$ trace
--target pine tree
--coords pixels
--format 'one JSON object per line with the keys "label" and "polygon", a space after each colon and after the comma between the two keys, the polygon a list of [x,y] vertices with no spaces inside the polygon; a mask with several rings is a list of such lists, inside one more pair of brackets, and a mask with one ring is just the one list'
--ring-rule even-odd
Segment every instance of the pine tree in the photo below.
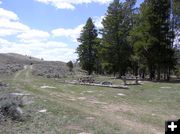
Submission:
{"label": "pine tree", "polygon": [[174,66],[175,61],[174,58],[174,50],[171,42],[173,38],[173,37],[170,20],[170,4],[169,0],[145,0],[141,7],[139,17],[141,23],[134,28],[132,33],[135,37],[134,48],[139,54],[139,55],[144,57],[150,73],[150,77],[151,79],[155,78],[155,73],[157,73],[157,78],[159,81],[161,73],[164,73],[164,78],[169,79],[170,71]]}
{"label": "pine tree", "polygon": [[180,1],[178,0],[171,0],[172,12],[173,18],[173,22],[172,23],[174,24],[172,24],[175,34],[175,39],[174,46],[178,49],[180,49],[180,40],[179,42],[180,38]]}
{"label": "pine tree", "polygon": [[172,12],[173,17],[172,26],[174,30],[175,34],[174,44],[173,44],[175,48],[176,49],[175,54],[177,61],[176,70],[175,68],[175,73],[179,78],[180,74],[180,1],[178,0],[171,0]]}
{"label": "pine tree", "polygon": [[77,52],[79,56],[80,65],[84,70],[88,71],[88,75],[93,74],[91,73],[95,70],[96,58],[96,53],[97,37],[97,31],[94,24],[93,23],[92,19],[90,17],[87,21],[85,26],[84,26],[82,31],[80,35],[80,38],[78,38],[78,41],[81,43],[77,49]]}
{"label": "pine tree", "polygon": [[132,20],[131,16],[132,12],[131,10],[135,1],[133,3],[127,0],[124,4],[119,2],[119,0],[114,0],[109,6],[105,17],[102,23],[104,28],[102,29],[103,53],[103,64],[106,69],[107,70],[111,73],[117,74],[116,73],[118,72],[120,77],[125,74],[129,65],[129,61],[131,53],[131,47],[128,41],[129,32],[132,26]]}
{"label": "pine tree", "polygon": [[180,1],[178,0],[171,0],[172,3],[173,13],[175,21],[175,27],[176,27],[180,28]]}
{"label": "pine tree", "polygon": [[67,62],[66,64],[68,67],[70,72],[72,72],[73,68],[73,66],[74,66],[72,61]]}

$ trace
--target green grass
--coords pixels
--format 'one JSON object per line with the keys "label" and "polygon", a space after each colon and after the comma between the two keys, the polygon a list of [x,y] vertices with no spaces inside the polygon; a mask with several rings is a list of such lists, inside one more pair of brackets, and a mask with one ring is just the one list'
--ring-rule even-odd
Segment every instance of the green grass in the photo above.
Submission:
{"label": "green grass", "polygon": [[[94,134],[151,134],[164,133],[164,121],[170,119],[176,119],[180,118],[180,83],[156,83],[144,81],[142,85],[132,85],[128,90],[124,89],[116,89],[90,86],[74,85],[59,83],[63,80],[57,80],[49,79],[33,76],[31,74],[29,66],[28,68],[22,71],[14,77],[2,77],[2,79],[10,84],[11,89],[29,93],[32,95],[33,103],[25,107],[24,111],[31,116],[24,122],[19,122],[15,123],[8,120],[4,125],[0,125],[0,133],[11,134],[25,134],[23,133],[32,134],[77,134],[83,132]],[[100,81],[110,81],[116,84],[121,84],[122,80],[117,80],[106,77],[96,77]],[[44,85],[56,87],[53,89],[48,88],[44,89],[40,88]],[[42,109],[47,109],[47,113],[40,113],[37,111]],[[126,95],[124,96],[117,96],[118,92]]]}

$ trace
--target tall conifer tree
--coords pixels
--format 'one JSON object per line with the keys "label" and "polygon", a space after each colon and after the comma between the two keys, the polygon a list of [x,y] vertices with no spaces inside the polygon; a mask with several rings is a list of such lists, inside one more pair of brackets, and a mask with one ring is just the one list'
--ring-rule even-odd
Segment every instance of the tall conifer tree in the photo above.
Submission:
{"label": "tall conifer tree", "polygon": [[102,35],[104,58],[104,64],[108,71],[115,74],[115,73],[119,73],[119,76],[125,75],[128,66],[131,53],[131,47],[127,40],[129,35],[129,32],[132,26],[133,20],[132,22],[131,17],[132,11],[131,10],[135,2],[129,1],[128,0],[124,3],[120,3],[119,0],[114,0],[109,6],[105,17],[102,23],[104,28],[102,30]]}
{"label": "tall conifer tree", "polygon": [[164,77],[165,79],[169,79],[170,71],[174,66],[175,62],[174,55],[174,50],[171,42],[173,38],[172,33],[171,25],[170,20],[171,22],[170,13],[170,1],[168,0],[145,0],[143,4],[141,6],[140,13],[139,18],[140,16],[140,23],[134,29],[134,36],[136,36],[136,40],[134,44],[134,48],[144,57],[145,57],[147,65],[149,69],[151,79],[155,78],[155,74],[157,73],[157,78],[159,81],[161,73],[164,73]]}
{"label": "tall conifer tree", "polygon": [[91,73],[95,70],[96,60],[96,53],[97,49],[96,51],[97,39],[97,31],[94,24],[93,23],[92,19],[90,17],[87,21],[85,26],[84,26],[82,31],[80,35],[80,38],[78,38],[78,41],[81,43],[77,49],[77,52],[79,56],[80,65],[84,70],[88,71],[88,75],[93,74]]}

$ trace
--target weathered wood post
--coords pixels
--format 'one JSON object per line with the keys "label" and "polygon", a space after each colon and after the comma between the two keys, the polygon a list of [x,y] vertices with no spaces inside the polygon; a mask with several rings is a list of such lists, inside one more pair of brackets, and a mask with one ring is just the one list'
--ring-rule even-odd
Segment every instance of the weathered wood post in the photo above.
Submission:
{"label": "weathered wood post", "polygon": [[138,76],[136,76],[135,83],[137,86],[139,84],[138,80]]}
{"label": "weathered wood post", "polygon": [[126,76],[122,76],[122,79],[124,83],[124,87],[125,86],[127,85],[126,80]]}

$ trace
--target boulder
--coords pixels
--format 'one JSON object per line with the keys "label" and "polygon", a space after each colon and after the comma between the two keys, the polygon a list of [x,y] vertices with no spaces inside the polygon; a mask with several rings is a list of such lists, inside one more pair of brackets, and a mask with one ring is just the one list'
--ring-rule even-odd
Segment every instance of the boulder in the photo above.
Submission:
{"label": "boulder", "polygon": [[110,82],[105,81],[105,82],[100,83],[103,85],[108,85],[106,86],[111,85],[113,84]]}
{"label": "boulder", "polygon": [[8,117],[12,119],[13,120],[22,120],[23,114],[23,112],[21,108],[19,107],[23,107],[26,103],[23,98],[30,95],[26,94],[20,93],[6,93],[8,94],[4,94],[0,95],[0,122],[2,122],[4,118]]}
{"label": "boulder", "polygon": [[14,105],[14,106],[9,107],[8,112],[8,116],[9,116],[14,120],[20,120],[22,118],[23,112],[21,108]]}

